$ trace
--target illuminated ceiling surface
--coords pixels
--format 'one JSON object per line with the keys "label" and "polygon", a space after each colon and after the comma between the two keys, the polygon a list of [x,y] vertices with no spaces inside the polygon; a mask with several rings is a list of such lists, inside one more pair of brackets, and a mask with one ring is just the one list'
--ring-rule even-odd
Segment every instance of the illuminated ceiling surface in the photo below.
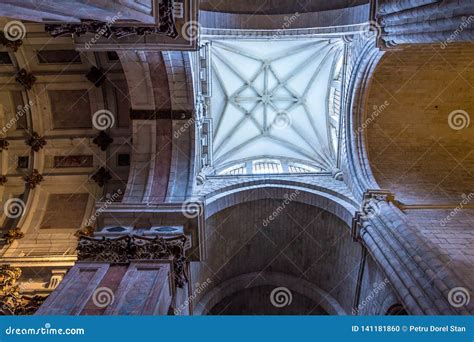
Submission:
{"label": "illuminated ceiling surface", "polygon": [[343,42],[339,39],[286,40],[275,39],[262,41],[256,40],[212,40],[212,89],[211,112],[213,123],[213,168],[228,167],[241,161],[262,158],[275,158],[299,161],[328,171],[335,166],[335,149],[332,141],[331,126],[334,130],[339,118],[331,118],[330,108],[330,87],[340,87],[340,74],[343,52]]}

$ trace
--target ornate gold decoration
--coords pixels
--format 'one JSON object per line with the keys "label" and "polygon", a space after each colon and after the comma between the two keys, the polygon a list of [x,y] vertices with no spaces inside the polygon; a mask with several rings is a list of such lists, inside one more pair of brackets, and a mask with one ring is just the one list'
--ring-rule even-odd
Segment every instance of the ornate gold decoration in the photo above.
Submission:
{"label": "ornate gold decoration", "polygon": [[14,240],[20,239],[24,237],[24,233],[20,231],[20,228],[14,228],[16,229],[11,229],[6,232],[2,237],[4,239],[5,239],[7,245],[8,245],[12,244]]}
{"label": "ornate gold decoration", "polygon": [[0,315],[30,315],[34,313],[44,301],[47,297],[37,296],[28,296],[20,294],[19,287],[16,283],[19,279],[22,273],[20,268],[7,265],[0,265]]}
{"label": "ornate gold decoration", "polygon": [[0,175],[0,186],[5,185],[3,184],[7,183],[7,179],[6,175]]}
{"label": "ornate gold decoration", "polygon": [[77,231],[76,232],[74,235],[75,237],[79,238],[83,236],[92,236],[95,230],[94,227],[90,226],[85,226],[84,228]]}
{"label": "ornate gold decoration", "polygon": [[24,177],[24,179],[27,185],[30,189],[34,189],[38,184],[42,182],[44,178],[43,177],[39,172],[37,169],[34,169],[32,173],[29,175]]}
{"label": "ornate gold decoration", "polygon": [[3,264],[5,265],[0,265],[0,295],[2,295],[9,291],[7,290],[12,287],[20,277],[22,272],[21,273],[21,269],[17,267],[13,267],[7,264],[7,265]]}
{"label": "ornate gold decoration", "polygon": [[117,238],[97,238],[81,236],[77,247],[78,253],[78,260],[82,261],[97,262],[122,263],[128,263],[133,260],[149,260],[172,259],[174,264],[175,280],[178,287],[183,287],[187,280],[186,270],[185,265],[186,259],[184,255],[185,248],[185,244],[187,240],[186,236],[182,235],[167,239],[160,237],[150,238],[141,236],[127,235]]}
{"label": "ornate gold decoration", "polygon": [[32,87],[36,81],[36,77],[32,74],[27,72],[26,69],[21,69],[16,75],[16,81],[26,89],[24,90],[31,90]]}

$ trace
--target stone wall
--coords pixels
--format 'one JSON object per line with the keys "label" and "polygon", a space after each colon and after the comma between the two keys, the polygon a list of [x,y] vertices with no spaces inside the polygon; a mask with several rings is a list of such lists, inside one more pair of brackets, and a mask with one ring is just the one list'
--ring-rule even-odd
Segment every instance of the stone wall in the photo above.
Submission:
{"label": "stone wall", "polygon": [[[389,189],[395,193],[400,201],[407,203],[460,203],[462,193],[469,194],[474,188],[474,129],[467,127],[456,131],[454,119],[449,120],[450,113],[458,110],[466,113],[459,112],[459,118],[463,117],[469,120],[474,114],[474,101],[472,95],[474,83],[474,66],[472,62],[474,47],[470,44],[453,44],[444,49],[437,46],[410,47],[404,50],[386,53],[377,68],[373,77],[367,102],[366,117],[370,122],[366,130],[369,160],[375,177],[381,187]],[[386,108],[379,113],[375,109],[387,102]]]}

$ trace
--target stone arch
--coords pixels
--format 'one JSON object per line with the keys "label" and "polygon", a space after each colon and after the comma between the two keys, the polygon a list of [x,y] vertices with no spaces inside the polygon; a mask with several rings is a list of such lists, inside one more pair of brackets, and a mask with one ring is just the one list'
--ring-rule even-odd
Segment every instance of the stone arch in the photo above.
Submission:
{"label": "stone arch", "polygon": [[[345,197],[345,184],[328,176],[325,181],[318,184],[304,183],[296,177],[291,181],[283,179],[269,179],[265,177],[222,187],[202,197],[205,204],[206,227],[204,233],[205,249],[203,262],[191,265],[191,271],[194,275],[194,280],[202,283],[209,278],[217,285],[240,275],[256,272],[278,272],[306,279],[323,290],[331,291],[337,287],[337,293],[333,295],[346,312],[351,310],[355,294],[356,271],[359,267],[361,248],[360,244],[352,239],[350,225],[356,209],[350,196]],[[292,244],[299,247],[285,250],[285,246]],[[216,189],[212,179],[208,179],[211,188]],[[329,265],[338,265],[336,273]],[[262,287],[253,291],[263,291]]]}
{"label": "stone arch", "polygon": [[365,137],[364,120],[364,114],[366,106],[365,102],[375,69],[384,54],[375,45],[373,41],[362,41],[359,41],[359,56],[352,61],[352,66],[348,86],[345,105],[347,109],[345,119],[345,145],[347,160],[343,168],[350,177],[346,177],[349,187],[360,200],[367,189],[378,189],[380,188],[373,176],[372,171],[368,162]]}
{"label": "stone arch", "polygon": [[205,214],[207,219],[216,213],[230,207],[247,202],[262,199],[275,199],[283,201],[288,199],[293,192],[298,195],[293,197],[295,202],[302,203],[317,207],[325,210],[333,214],[350,226],[356,209],[354,201],[335,188],[326,188],[296,181],[268,180],[264,179],[247,182],[232,186],[224,187],[205,196],[206,213]]}

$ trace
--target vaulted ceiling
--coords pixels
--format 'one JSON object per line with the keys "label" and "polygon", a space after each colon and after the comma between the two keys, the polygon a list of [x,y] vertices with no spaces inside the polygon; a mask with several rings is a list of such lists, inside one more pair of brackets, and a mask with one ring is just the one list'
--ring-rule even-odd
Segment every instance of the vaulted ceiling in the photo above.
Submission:
{"label": "vaulted ceiling", "polygon": [[287,158],[301,161],[327,170],[334,166],[335,154],[332,138],[331,128],[337,126],[337,118],[332,118],[329,109],[329,101],[331,94],[331,88],[340,86],[337,80],[342,60],[343,43],[338,39],[319,39],[315,40],[281,40],[259,41],[244,40],[234,41],[212,41],[213,94],[211,104],[214,131],[213,154],[215,167],[228,166],[234,162],[264,157]]}

